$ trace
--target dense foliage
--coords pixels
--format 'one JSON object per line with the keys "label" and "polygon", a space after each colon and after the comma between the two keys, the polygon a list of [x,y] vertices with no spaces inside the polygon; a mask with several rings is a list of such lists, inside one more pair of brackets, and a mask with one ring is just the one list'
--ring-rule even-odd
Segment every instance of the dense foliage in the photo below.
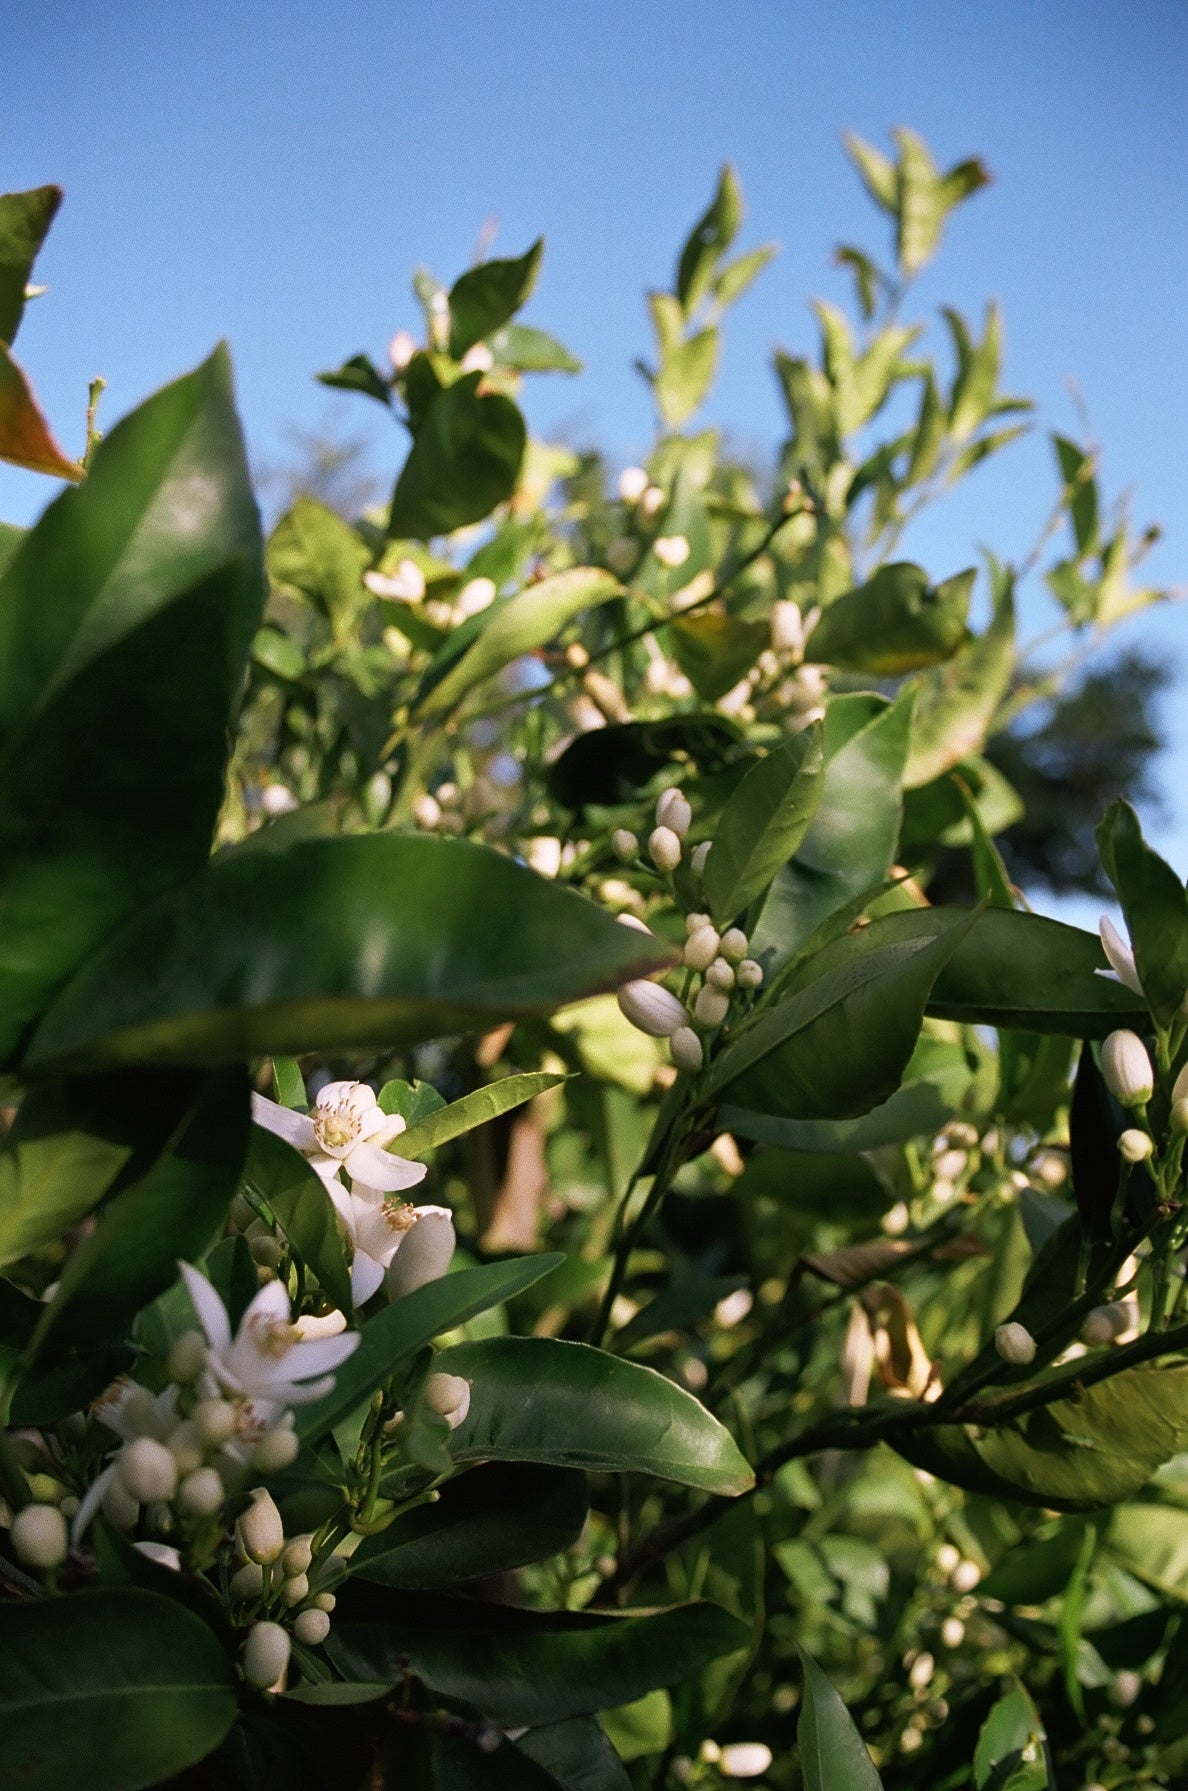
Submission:
{"label": "dense foliage", "polygon": [[543,252],[478,263],[447,288],[416,275],[424,328],[320,377],[388,410],[408,435],[389,507],[353,520],[302,496],[262,540],[222,349],[68,461],[10,351],[57,190],[0,198],[0,454],[73,482],[32,529],[0,531],[0,1036],[6,1133],[0,1157],[0,1741],[7,1781],[26,1787],[598,1791],[752,1782],[811,1791],[1177,1783],[1188,1686],[1188,1323],[1181,1160],[1188,1128],[1188,897],[1120,800],[1101,819],[1100,870],[1069,823],[1070,882],[1108,878],[1130,933],[1093,936],[1031,914],[994,840],[1018,823],[1015,863],[1054,863],[1062,730],[1040,711],[1053,679],[1015,638],[1018,586],[1040,580],[1076,648],[1161,595],[1134,578],[1150,540],[1102,504],[1093,453],[1056,436],[1053,497],[1025,564],[923,568],[899,556],[914,517],[1028,429],[1029,403],[1001,391],[1001,318],[942,312],[942,348],[909,313],[914,278],[987,173],[973,160],[944,172],[906,130],[892,159],[853,138],[849,153],[895,235],[890,267],[846,245],[854,309],[818,302],[819,353],[774,355],[789,434],[765,480],[691,423],[712,385],[724,317],[771,255],[734,251],[743,202],[729,168],[679,256],[672,290],[649,295],[658,435],[645,467],[623,469],[529,437],[517,399],[527,376],[579,370],[563,343],[521,320]]}

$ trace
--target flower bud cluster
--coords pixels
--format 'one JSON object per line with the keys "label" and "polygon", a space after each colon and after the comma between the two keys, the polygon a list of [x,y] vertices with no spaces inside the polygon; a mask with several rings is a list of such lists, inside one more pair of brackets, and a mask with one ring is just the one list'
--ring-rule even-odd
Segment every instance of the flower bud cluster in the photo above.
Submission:
{"label": "flower bud cluster", "polygon": [[286,1538],[280,1513],[265,1488],[256,1488],[236,1527],[236,1545],[242,1563],[228,1584],[233,1604],[247,1608],[243,1616],[251,1619],[240,1657],[245,1680],[261,1689],[272,1689],[281,1681],[288,1665],[293,1638],[305,1646],[319,1646],[328,1636],[335,1599],[331,1592],[319,1589],[321,1570],[311,1533]]}

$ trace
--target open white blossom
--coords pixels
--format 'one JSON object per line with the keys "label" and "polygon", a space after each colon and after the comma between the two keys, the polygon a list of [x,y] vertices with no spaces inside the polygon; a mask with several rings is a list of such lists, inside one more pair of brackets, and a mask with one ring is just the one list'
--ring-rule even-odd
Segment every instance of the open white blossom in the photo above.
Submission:
{"label": "open white blossom", "polygon": [[427,1166],[390,1154],[385,1147],[406,1128],[403,1117],[384,1113],[372,1088],[357,1081],[329,1082],[319,1093],[313,1111],[305,1116],[253,1092],[252,1115],[257,1124],[279,1136],[309,1158],[311,1167],[329,1184],[344,1167],[350,1176],[386,1194],[403,1191],[421,1182],[427,1174]]}
{"label": "open white blossom", "polygon": [[334,1372],[360,1344],[359,1333],[349,1332],[306,1340],[291,1319],[289,1295],[280,1281],[269,1281],[250,1302],[234,1335],[223,1302],[211,1283],[191,1264],[178,1265],[209,1345],[203,1390],[251,1402],[256,1417],[269,1420],[288,1407],[315,1402],[334,1387]]}
{"label": "open white blossom", "polygon": [[327,1183],[327,1189],[353,1250],[351,1270],[352,1299],[357,1307],[363,1304],[378,1290],[397,1254],[415,1232],[428,1223],[448,1226],[449,1244],[445,1267],[453,1253],[453,1226],[449,1209],[436,1206],[415,1207],[356,1180],[349,1191],[337,1179]]}
{"label": "open white blossom", "polygon": [[1108,970],[1100,970],[1095,973],[1106,979],[1121,983],[1140,998],[1144,998],[1144,992],[1138,975],[1134,953],[1128,942],[1121,935],[1108,917],[1103,915],[1100,921],[1100,934],[1103,948],[1112,968]]}

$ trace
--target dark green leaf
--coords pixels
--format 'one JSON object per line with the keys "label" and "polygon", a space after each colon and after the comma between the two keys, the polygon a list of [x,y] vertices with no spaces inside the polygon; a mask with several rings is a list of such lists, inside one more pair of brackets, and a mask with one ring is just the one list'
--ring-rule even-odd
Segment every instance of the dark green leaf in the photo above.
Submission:
{"label": "dark green leaf", "polygon": [[317,1437],[328,1431],[392,1374],[398,1365],[436,1337],[522,1292],[555,1268],[564,1259],[553,1254],[459,1270],[419,1288],[382,1310],[363,1327],[361,1345],[337,1372],[335,1389],[322,1400],[299,1409],[297,1427],[302,1437]]}
{"label": "dark green leaf", "polygon": [[436,1504],[423,1505],[404,1514],[380,1534],[366,1539],[350,1558],[350,1572],[363,1579],[401,1588],[444,1588],[472,1578],[506,1572],[565,1551],[579,1539],[589,1512],[585,1475],[573,1470],[540,1468],[532,1465],[491,1463],[447,1481]]}
{"label": "dark green leaf", "polygon": [[753,1475],[728,1432],[695,1398],[652,1370],[577,1343],[509,1336],[456,1346],[438,1356],[438,1368],[472,1381],[470,1414],[449,1440],[455,1460],[531,1461],[599,1470],[642,1472],[719,1494],[739,1494],[753,1485]]}
{"label": "dark green leaf", "polygon": [[751,766],[732,793],[715,831],[703,876],[703,885],[711,913],[720,924],[745,911],[769,886],[778,871],[799,848],[821,801],[824,771],[821,727],[815,724],[781,743]]}
{"label": "dark green leaf", "polygon": [[529,1072],[503,1078],[476,1090],[456,1102],[441,1106],[409,1126],[400,1139],[400,1154],[415,1158],[508,1112],[563,1082],[565,1075],[546,1072]]}
{"label": "dark green leaf", "polygon": [[560,1006],[661,966],[669,954],[655,942],[621,927],[590,902],[493,852],[455,839],[388,835],[300,841],[283,851],[228,854],[191,883],[151,904],[92,959],[47,1014],[27,1057],[38,1068],[67,1058],[90,1065],[153,1061],[226,1062],[257,1055],[375,1045],[391,1047]]}
{"label": "dark green leaf", "polygon": [[963,1087],[968,1085],[968,1075],[906,1082],[890,1098],[859,1118],[836,1120],[796,1120],[725,1105],[718,1112],[722,1128],[743,1137],[794,1151],[814,1153],[861,1152],[937,1134],[954,1116]]}
{"label": "dark green leaf", "polygon": [[733,615],[710,612],[684,617],[678,616],[667,631],[668,641],[678,665],[703,701],[714,702],[731,690],[754,665],[759,655],[770,644],[770,629],[766,623],[748,621]]}
{"label": "dark green leaf", "polygon": [[516,1743],[519,1751],[546,1769],[563,1791],[630,1791],[630,1781],[598,1717],[573,1717],[564,1722],[533,1728]]}
{"label": "dark green leaf", "polygon": [[687,754],[705,774],[723,769],[738,752],[742,737],[736,724],[712,711],[616,725],[579,735],[548,770],[549,789],[557,800],[576,810],[590,804],[610,805],[630,801],[660,771]]}
{"label": "dark green leaf", "polygon": [[1134,953],[1139,980],[1155,1017],[1165,1026],[1175,1019],[1188,987],[1188,901],[1183,884],[1169,865],[1145,843],[1134,808],[1120,799],[1109,807],[1097,834],[1102,861],[1119,897]]}
{"label": "dark green leaf", "polygon": [[1118,1192],[1122,1163],[1117,1146],[1118,1129],[1114,1120],[1109,1094],[1089,1044],[1082,1047],[1073,1093],[1069,1118],[1072,1188],[1085,1237],[1095,1242],[1107,1241],[1111,1234],[1111,1211]]}
{"label": "dark green leaf", "polygon": [[736,236],[742,217],[742,195],[733,168],[727,163],[721,170],[718,185],[709,208],[694,227],[681,252],[676,277],[676,292],[686,315],[690,315],[707,290],[720,261]]}
{"label": "dark green leaf", "polygon": [[284,1140],[260,1126],[253,1126],[244,1171],[245,1182],[266,1202],[294,1252],[314,1276],[333,1306],[345,1312],[351,1312],[350,1274],[333,1207],[321,1178],[311,1169],[307,1160]]}
{"label": "dark green leaf", "polygon": [[0,343],[11,345],[15,340],[26,302],[26,290],[33,264],[46,236],[63,197],[62,189],[54,184],[26,191],[0,195]]}
{"label": "dark green leaf", "polygon": [[534,287],[544,247],[543,239],[538,239],[522,257],[483,261],[460,276],[449,292],[450,337],[448,351],[459,361],[471,347],[505,325],[526,302]]}
{"label": "dark green leaf", "polygon": [[501,393],[479,393],[481,373],[464,376],[434,396],[420,422],[410,453],[396,483],[388,524],[388,535],[399,538],[428,539],[482,520],[511,495],[518,480],[526,443],[525,423],[515,403]]}
{"label": "dark green leaf", "polygon": [[10,1263],[58,1238],[98,1203],[130,1156],[128,1147],[115,1140],[74,1130],[39,1133],[19,1123],[0,1154],[0,1265]]}
{"label": "dark green leaf", "polygon": [[809,636],[805,651],[808,659],[881,676],[897,676],[950,658],[967,638],[967,616],[976,572],[971,568],[934,587],[921,567],[906,562],[884,565],[864,584],[836,599],[827,607]]}
{"label": "dark green leaf", "polygon": [[389,384],[366,354],[361,353],[349,358],[339,369],[319,373],[316,377],[321,384],[334,388],[360,392],[371,397],[385,406],[391,406],[391,390]]}
{"label": "dark green leaf", "polygon": [[834,1686],[810,1655],[797,1644],[804,1672],[803,1698],[797,1733],[805,1791],[881,1791],[882,1783],[861,1736]]}
{"label": "dark green leaf", "polygon": [[1045,1736],[1040,1718],[1026,1690],[1017,1681],[992,1709],[979,1734],[973,1762],[974,1780],[977,1791],[1045,1791],[1053,1784],[1047,1769]]}
{"label": "dark green leaf", "polygon": [[182,1771],[217,1748],[236,1717],[236,1681],[231,1662],[206,1625],[179,1605],[147,1591],[96,1590],[49,1601],[0,1604],[0,1713],[6,1772],[22,1791],[61,1791],[65,1785],[86,1785],[89,1791],[140,1791]]}

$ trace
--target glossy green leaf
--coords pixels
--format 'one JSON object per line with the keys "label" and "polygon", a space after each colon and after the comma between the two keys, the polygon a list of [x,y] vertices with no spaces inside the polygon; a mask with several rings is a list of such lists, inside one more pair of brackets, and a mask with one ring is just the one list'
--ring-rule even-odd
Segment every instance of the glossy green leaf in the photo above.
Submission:
{"label": "glossy green leaf", "polygon": [[622,588],[615,576],[599,568],[577,567],[546,577],[475,619],[482,624],[469,648],[422,697],[419,706],[422,715],[440,714],[454,705],[467,691],[499,672],[513,660],[546,644],[578,614],[622,594]]}
{"label": "glossy green leaf", "polygon": [[260,1055],[374,1045],[392,1047],[550,1009],[648,972],[669,957],[655,942],[621,927],[592,903],[492,851],[453,839],[388,835],[300,841],[283,850],[226,855],[191,883],[153,902],[94,957],[48,1012],[27,1055],[30,1067],[53,1063],[224,1062]]}
{"label": "glossy green leaf", "polygon": [[399,1681],[408,1669],[440,1695],[465,1701],[504,1725],[545,1724],[630,1702],[657,1686],[673,1685],[711,1659],[745,1642],[745,1626],[712,1604],[687,1604],[641,1616],[582,1613],[542,1613],[442,1599],[406,1599],[389,1601],[390,1615],[366,1621],[336,1621],[326,1648],[335,1665],[348,1679]]}
{"label": "glossy green leaf", "polygon": [[797,1726],[797,1738],[805,1791],[881,1791],[882,1783],[859,1732],[831,1681],[803,1647],[797,1646],[804,1673],[803,1699]]}
{"label": "glossy green leaf", "polygon": [[1038,1712],[1024,1687],[1016,1682],[991,1710],[979,1734],[973,1761],[974,1783],[978,1791],[1046,1791],[1054,1785],[1047,1768],[1045,1735]]}
{"label": "glossy green leaf", "polygon": [[267,544],[266,563],[270,579],[278,586],[309,601],[333,623],[345,622],[367,597],[361,578],[372,557],[359,536],[334,511],[311,497],[301,496],[275,526]]}
{"label": "glossy green leaf", "polygon": [[821,726],[815,724],[781,743],[752,765],[730,796],[716,828],[703,875],[703,887],[712,916],[721,924],[741,914],[766,891],[776,874],[799,849],[821,801],[824,778],[824,761]]}
{"label": "glossy green leaf", "polygon": [[482,261],[460,276],[449,292],[450,354],[459,360],[473,346],[506,324],[529,298],[535,284],[544,248],[543,239],[538,239],[522,257]]}
{"label": "glossy green leaf", "polygon": [[336,1373],[335,1389],[323,1399],[298,1410],[297,1429],[303,1437],[319,1437],[350,1413],[406,1359],[437,1336],[516,1296],[555,1269],[563,1259],[554,1253],[460,1270],[427,1284],[389,1305],[364,1325],[360,1346]]}
{"label": "glossy green leaf", "polygon": [[86,1785],[89,1791],[140,1791],[180,1772],[213,1751],[227,1734],[236,1716],[236,1681],[232,1663],[205,1623],[178,1604],[147,1591],[98,1590],[41,1602],[0,1604],[0,1716],[6,1772],[23,1791],[60,1791],[64,1785]]}
{"label": "glossy green leaf", "polygon": [[733,168],[727,163],[721,170],[716,191],[709,207],[694,227],[682,249],[677,268],[676,293],[686,315],[690,314],[705,294],[721,259],[735,238],[742,218],[742,194]]}
{"label": "glossy green leaf", "polygon": [[252,1127],[243,1174],[247,1187],[266,1203],[294,1253],[313,1275],[333,1306],[348,1314],[352,1308],[350,1274],[334,1208],[321,1179],[297,1150],[272,1132],[258,1125]]}
{"label": "glossy green leaf", "polygon": [[1144,840],[1136,814],[1129,803],[1119,800],[1112,803],[1096,833],[1103,864],[1120,899],[1140,981],[1154,1016],[1166,1026],[1176,1017],[1188,987],[1188,896],[1178,875]]}
{"label": "glossy green leaf", "polygon": [[883,881],[894,859],[901,815],[900,785],[912,730],[912,695],[910,691],[890,706],[863,696],[834,698],[826,713],[824,740],[825,766],[818,809],[793,860],[776,876],[751,940],[752,953],[770,968],[785,963],[831,913]]}
{"label": "glossy green leaf", "polygon": [[[0,1055],[10,1051],[47,997],[127,912],[205,864],[222,793],[227,731],[261,602],[258,525],[232,400],[228,359],[222,350],[196,372],[158,394],[112,431],[96,450],[86,484],[61,496],[22,540],[0,579],[0,900],[6,919],[0,959]],[[80,738],[96,749],[79,753]]]}
{"label": "glossy green leaf", "polygon": [[32,267],[63,198],[62,189],[54,184],[30,190],[0,195],[0,343],[11,345],[15,340],[26,303],[26,291]]}
{"label": "glossy green leaf", "polygon": [[380,1534],[365,1539],[350,1559],[350,1573],[365,1580],[401,1588],[444,1588],[481,1576],[507,1572],[565,1551],[579,1539],[590,1511],[585,1476],[576,1470],[541,1468],[533,1465],[491,1463],[447,1481],[436,1504],[423,1505],[404,1514]]}
{"label": "glossy green leaf", "polygon": [[1120,1505],[1110,1514],[1106,1536],[1109,1554],[1144,1583],[1180,1604],[1188,1603],[1188,1513],[1180,1509],[1151,1503]]}
{"label": "glossy green leaf", "polygon": [[859,1152],[936,1135],[954,1116],[961,1093],[969,1078],[957,1076],[907,1082],[888,1099],[858,1118],[834,1120],[799,1120],[763,1113],[727,1104],[718,1111],[721,1127],[737,1135],[789,1150],[813,1153]]}
{"label": "glossy green leaf", "polygon": [[482,520],[513,493],[524,457],[526,434],[523,418],[512,400],[500,393],[480,393],[481,372],[466,375],[435,394],[419,424],[410,453],[396,482],[387,530],[391,537],[425,540]]}
{"label": "glossy green leaf", "polygon": [[957,652],[947,664],[935,668],[920,679],[910,752],[902,779],[909,790],[929,783],[967,756],[980,751],[991,723],[1008,688],[1015,661],[1015,626],[1012,575],[995,568],[992,573],[995,606],[989,627]]}
{"label": "glossy green leaf", "polygon": [[630,1791],[630,1780],[598,1717],[573,1717],[563,1722],[533,1728],[516,1743],[519,1751],[546,1769],[562,1791]]}
{"label": "glossy green leaf", "polygon": [[976,574],[972,568],[932,587],[926,572],[911,563],[899,562],[882,566],[867,582],[837,599],[826,608],[809,637],[805,651],[808,659],[881,676],[895,676],[949,659],[965,641],[970,598]]}
{"label": "glossy green leaf", "polygon": [[753,1475],[729,1433],[695,1398],[652,1370],[580,1344],[541,1338],[504,1337],[455,1346],[438,1357],[438,1368],[472,1381],[472,1400],[466,1421],[450,1436],[450,1451],[456,1460],[531,1461],[599,1470],[641,1472],[719,1494],[739,1494],[753,1485]]}
{"label": "glossy green leaf", "polygon": [[667,642],[679,668],[690,681],[699,697],[707,703],[715,702],[735,686],[751,669],[770,642],[770,627],[764,622],[747,621],[737,616],[709,611],[677,617],[666,630]]}
{"label": "glossy green leaf", "polygon": [[457,1101],[436,1109],[409,1127],[399,1140],[400,1155],[415,1158],[524,1104],[549,1089],[560,1085],[565,1079],[565,1075],[547,1072],[527,1072],[502,1078],[474,1091]]}

